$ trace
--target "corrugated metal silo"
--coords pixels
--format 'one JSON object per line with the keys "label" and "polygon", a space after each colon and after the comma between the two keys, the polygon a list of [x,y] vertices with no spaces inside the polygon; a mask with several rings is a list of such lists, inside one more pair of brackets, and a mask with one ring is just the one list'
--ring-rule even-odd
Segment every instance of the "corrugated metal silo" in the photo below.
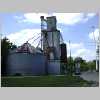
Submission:
{"label": "corrugated metal silo", "polygon": [[8,56],[7,67],[8,65],[8,74],[11,75],[17,74],[28,75],[41,75],[45,74],[46,64],[47,60],[46,62],[46,58],[41,51],[40,53],[38,48],[38,50],[34,48],[28,43],[24,43],[23,45],[18,48],[18,49],[11,52],[10,53]]}
{"label": "corrugated metal silo", "polygon": [[60,64],[59,60],[49,60],[48,63],[48,74],[56,74],[54,75],[60,74]]}
{"label": "corrugated metal silo", "polygon": [[7,62],[8,66],[8,73],[9,75],[13,75],[18,73],[24,75],[41,75],[45,74],[46,60],[45,56],[39,53],[34,54],[28,53],[11,53],[13,54],[9,54],[8,59],[8,64]]}

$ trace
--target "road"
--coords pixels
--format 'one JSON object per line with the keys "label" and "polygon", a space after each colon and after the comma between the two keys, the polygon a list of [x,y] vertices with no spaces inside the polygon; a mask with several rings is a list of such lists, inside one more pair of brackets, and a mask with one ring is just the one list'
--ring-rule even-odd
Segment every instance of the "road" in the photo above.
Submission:
{"label": "road", "polygon": [[84,72],[79,76],[88,81],[94,81],[99,82],[99,72],[95,72],[94,70],[94,72],[88,71],[89,72]]}
{"label": "road", "polygon": [[95,72],[94,70],[94,72],[88,71],[89,72],[84,72],[79,76],[81,77],[85,80],[89,81],[93,81],[92,85],[90,86],[93,87],[98,87],[99,85],[99,72]]}

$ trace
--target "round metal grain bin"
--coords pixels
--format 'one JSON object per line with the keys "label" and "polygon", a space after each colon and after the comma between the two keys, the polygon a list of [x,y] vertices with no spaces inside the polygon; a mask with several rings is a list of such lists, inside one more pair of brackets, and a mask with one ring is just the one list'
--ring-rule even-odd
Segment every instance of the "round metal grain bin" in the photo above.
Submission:
{"label": "round metal grain bin", "polygon": [[26,75],[41,75],[45,74],[46,60],[45,56],[43,54],[39,53],[31,54],[33,53],[24,53],[14,52],[16,53],[11,53],[9,54],[7,63],[8,65],[8,75],[13,75],[17,74]]}

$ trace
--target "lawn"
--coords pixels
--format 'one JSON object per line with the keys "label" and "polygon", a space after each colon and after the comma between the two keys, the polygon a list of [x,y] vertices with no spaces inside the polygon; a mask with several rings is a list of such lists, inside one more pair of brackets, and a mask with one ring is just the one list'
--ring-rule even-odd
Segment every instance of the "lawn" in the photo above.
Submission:
{"label": "lawn", "polygon": [[55,76],[52,75],[48,76],[11,76],[1,77],[1,87],[84,87],[89,86],[89,82],[88,82],[77,76],[63,75],[65,76]]}

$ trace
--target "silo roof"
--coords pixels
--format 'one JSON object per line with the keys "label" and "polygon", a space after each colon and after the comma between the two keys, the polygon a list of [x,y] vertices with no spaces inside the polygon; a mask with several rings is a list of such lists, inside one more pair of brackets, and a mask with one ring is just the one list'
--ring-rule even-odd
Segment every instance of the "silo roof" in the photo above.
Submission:
{"label": "silo roof", "polygon": [[27,42],[23,44],[17,48],[13,50],[10,50],[10,53],[20,52],[25,53],[23,52],[32,53],[36,53],[36,49],[33,45],[32,47],[31,44]]}
{"label": "silo roof", "polygon": [[29,43],[27,42],[23,44],[17,48],[13,50],[10,50],[10,53],[30,53],[37,54],[35,53],[40,53],[44,52],[40,49],[42,48],[36,48]]}
{"label": "silo roof", "polygon": [[27,42],[25,43],[19,47],[17,48],[17,52],[24,52],[35,53],[36,51],[35,47],[31,46],[32,45]]}

